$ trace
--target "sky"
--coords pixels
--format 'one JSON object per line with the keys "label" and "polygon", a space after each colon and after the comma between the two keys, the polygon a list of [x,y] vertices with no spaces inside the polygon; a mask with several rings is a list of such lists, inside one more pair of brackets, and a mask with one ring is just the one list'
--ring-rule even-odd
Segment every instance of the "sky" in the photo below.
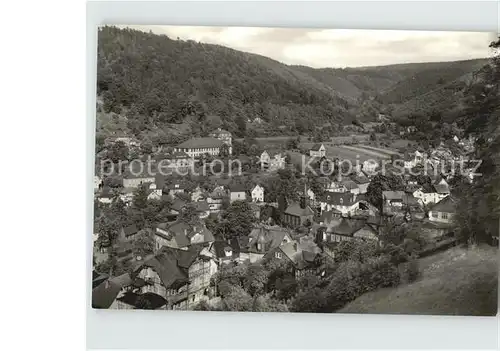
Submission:
{"label": "sky", "polygon": [[317,68],[324,67],[351,67],[384,65],[401,63],[449,61],[488,57],[491,53],[487,45],[496,37],[494,33],[461,32],[374,30],[316,29],[295,28],[227,27],[161,26],[131,26],[127,27],[166,35],[173,39],[194,40],[199,42],[222,45],[238,50],[263,55],[284,63],[294,65],[305,65]]}

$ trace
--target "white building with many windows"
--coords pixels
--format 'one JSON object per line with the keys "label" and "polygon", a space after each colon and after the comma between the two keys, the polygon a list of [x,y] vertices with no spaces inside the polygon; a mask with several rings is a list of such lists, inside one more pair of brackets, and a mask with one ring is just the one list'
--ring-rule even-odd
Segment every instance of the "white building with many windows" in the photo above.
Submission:
{"label": "white building with many windows", "polygon": [[198,158],[203,155],[208,154],[214,156],[219,156],[221,152],[221,148],[224,144],[221,140],[211,137],[207,137],[203,138],[194,138],[186,141],[180,144],[174,148],[174,152],[184,152],[192,158]]}

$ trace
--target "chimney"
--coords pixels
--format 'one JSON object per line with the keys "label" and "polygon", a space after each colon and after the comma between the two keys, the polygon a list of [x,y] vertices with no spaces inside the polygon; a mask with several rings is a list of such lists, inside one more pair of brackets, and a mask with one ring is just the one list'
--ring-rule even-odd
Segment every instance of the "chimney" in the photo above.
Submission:
{"label": "chimney", "polygon": [[298,246],[297,242],[294,242],[293,246],[295,251],[297,251],[298,247]]}

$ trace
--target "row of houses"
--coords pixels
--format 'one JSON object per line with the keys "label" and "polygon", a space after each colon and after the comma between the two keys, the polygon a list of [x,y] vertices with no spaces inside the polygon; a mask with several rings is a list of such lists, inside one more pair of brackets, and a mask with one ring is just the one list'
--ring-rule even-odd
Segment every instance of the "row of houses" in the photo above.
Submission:
{"label": "row of houses", "polygon": [[[210,281],[222,266],[229,263],[258,262],[262,260],[279,260],[287,263],[291,272],[297,277],[309,274],[322,274],[324,260],[326,256],[334,257],[334,247],[344,241],[364,241],[379,245],[385,219],[390,218],[398,223],[411,222],[418,223],[425,234],[430,238],[442,237],[452,231],[452,222],[456,214],[456,200],[451,196],[445,179],[439,179],[430,185],[422,186],[410,179],[406,179],[406,189],[401,191],[383,191],[380,198],[382,205],[379,209],[371,203],[366,194],[372,176],[368,170],[358,170],[353,175],[341,181],[335,181],[325,178],[320,181],[326,191],[317,197],[306,185],[299,195],[299,201],[292,201],[283,209],[280,226],[265,223],[268,216],[261,216],[264,206],[275,208],[276,204],[266,204],[264,186],[257,184],[247,187],[241,184],[219,185],[210,190],[197,187],[189,192],[181,181],[167,182],[161,177],[138,178],[138,181],[125,181],[119,193],[101,188],[96,197],[102,204],[110,204],[118,197],[128,204],[133,200],[133,191],[139,186],[146,187],[148,199],[168,199],[171,203],[168,221],[145,229],[154,239],[154,253],[146,257],[134,256],[130,249],[141,235],[141,230],[133,225],[121,228],[116,245],[120,260],[127,260],[132,268],[130,272],[117,276],[95,273],[93,280],[93,306],[97,308],[114,308],[189,309],[203,300],[210,301],[218,295]],[[225,202],[248,201],[257,220],[249,235],[228,239],[214,235],[205,224],[205,218],[220,214]],[[174,150],[181,159],[198,157],[207,150],[188,143]],[[269,164],[266,169],[273,170],[284,167],[284,158],[279,154],[272,157],[266,152],[258,159],[261,164]],[[197,220],[188,222],[180,220],[180,214],[189,206],[195,208]],[[96,236],[96,247],[100,254],[105,254],[112,244],[103,237]],[[312,146],[310,153],[313,157],[325,157],[323,144]],[[303,231],[294,230],[298,227],[307,229]]]}
{"label": "row of houses", "polygon": [[[292,230],[282,227],[257,224],[248,237],[234,238],[228,241],[217,239],[202,223],[191,225],[180,221],[158,224],[154,230],[155,254],[150,257],[134,257],[133,274],[110,278],[95,287],[93,297],[93,305],[97,308],[137,308],[146,304],[148,308],[187,309],[203,300],[210,300],[215,294],[210,285],[210,280],[222,264],[233,262],[257,262],[263,259],[285,260],[296,276],[320,273],[323,255],[333,255],[334,246],[343,241],[353,241],[360,240],[378,243],[381,223],[380,216],[373,207],[364,212],[347,212],[335,205],[344,205],[342,199],[349,198],[349,205],[361,204],[367,201],[352,193],[336,193],[331,209],[323,208],[318,223],[314,224],[314,210],[308,206],[307,201],[303,196],[301,203],[290,205],[284,213],[299,218],[299,222],[284,220],[284,223],[298,224],[303,220],[309,220],[312,224],[310,234],[297,237]],[[421,218],[422,230],[432,235],[445,235],[448,231],[456,210],[456,202],[451,196],[447,196],[430,209],[428,219]],[[404,194],[384,192],[384,201],[389,206],[396,208],[403,208],[405,199]],[[136,227],[130,226],[122,229],[119,240],[129,243],[134,241],[139,232]]]}

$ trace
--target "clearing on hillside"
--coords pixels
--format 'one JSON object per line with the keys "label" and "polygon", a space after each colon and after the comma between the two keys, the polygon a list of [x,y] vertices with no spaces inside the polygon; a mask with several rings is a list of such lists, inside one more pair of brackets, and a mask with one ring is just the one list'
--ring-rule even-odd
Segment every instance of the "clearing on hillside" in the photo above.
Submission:
{"label": "clearing on hillside", "polygon": [[415,282],[364,294],[337,312],[342,313],[364,313],[448,315],[495,316],[497,312],[498,282],[498,248],[487,246],[482,246],[468,249],[456,247],[435,255],[420,259],[419,263],[422,276]]}

